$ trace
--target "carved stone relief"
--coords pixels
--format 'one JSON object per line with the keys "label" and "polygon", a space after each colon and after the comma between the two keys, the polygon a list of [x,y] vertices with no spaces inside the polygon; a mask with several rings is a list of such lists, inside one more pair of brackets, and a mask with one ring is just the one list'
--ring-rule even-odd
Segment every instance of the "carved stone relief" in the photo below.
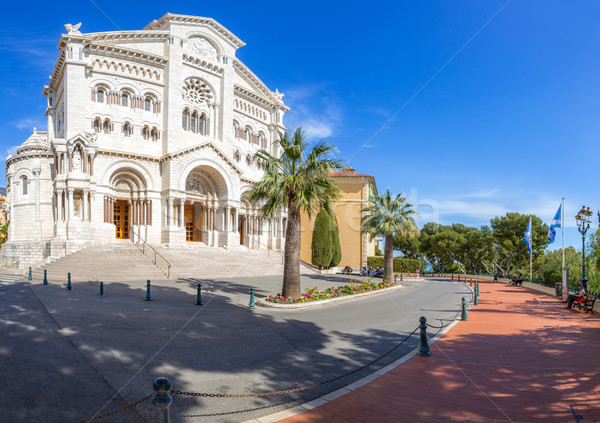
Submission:
{"label": "carved stone relief", "polygon": [[193,50],[198,54],[216,61],[218,60],[217,50],[209,41],[202,37],[190,37],[189,41]]}

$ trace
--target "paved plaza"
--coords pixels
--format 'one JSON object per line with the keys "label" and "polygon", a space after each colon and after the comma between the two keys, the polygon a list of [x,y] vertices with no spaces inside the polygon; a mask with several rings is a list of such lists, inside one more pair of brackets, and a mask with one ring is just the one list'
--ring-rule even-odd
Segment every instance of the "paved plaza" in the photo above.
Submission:
{"label": "paved plaza", "polygon": [[[288,423],[313,422],[429,422],[433,423],[454,421],[467,422],[530,422],[559,423],[576,422],[571,406],[584,422],[600,421],[600,371],[597,366],[600,355],[600,319],[595,315],[585,315],[573,310],[565,310],[564,304],[554,297],[537,291],[509,286],[502,283],[482,282],[480,304],[470,311],[468,322],[461,322],[431,346],[432,355],[428,357],[414,357],[385,375],[366,385],[321,406],[282,421]],[[274,418],[257,420],[263,422],[281,419]]]}
{"label": "paved plaza", "polygon": [[[447,321],[455,315],[462,297],[470,292],[468,287],[451,281],[404,281],[403,287],[391,293],[316,309],[291,311],[248,309],[250,287],[254,285],[258,297],[278,292],[282,276],[254,277],[232,277],[228,279],[188,279],[152,281],[152,302],[145,302],[145,280],[105,283],[104,296],[100,296],[98,282],[73,283],[73,291],[66,290],[66,278],[52,277],[48,286],[35,279],[31,282],[10,275],[0,275],[1,354],[6,388],[2,409],[3,416],[10,422],[76,422],[117,409],[152,393],[152,381],[159,376],[169,377],[175,389],[183,391],[230,394],[284,390],[313,384],[351,371],[388,351],[416,328],[420,315],[426,315],[433,322]],[[177,395],[171,408],[172,422],[237,422],[256,418],[310,401],[369,375],[414,350],[418,338],[414,336],[385,359],[351,376],[318,388],[291,394],[260,398],[205,398]],[[101,420],[105,422],[157,422],[157,410],[147,401],[134,408]],[[325,288],[345,283],[347,278],[304,273],[301,286]],[[204,306],[195,306],[196,284],[201,282]]]}

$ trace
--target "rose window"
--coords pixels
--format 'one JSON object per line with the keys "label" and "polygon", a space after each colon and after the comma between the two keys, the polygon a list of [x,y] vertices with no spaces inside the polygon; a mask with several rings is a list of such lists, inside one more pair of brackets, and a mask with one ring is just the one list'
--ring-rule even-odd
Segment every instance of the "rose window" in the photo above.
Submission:
{"label": "rose window", "polygon": [[184,95],[187,99],[193,103],[198,104],[205,102],[207,102],[213,98],[211,90],[205,82],[196,78],[192,78],[185,81],[183,89]]}

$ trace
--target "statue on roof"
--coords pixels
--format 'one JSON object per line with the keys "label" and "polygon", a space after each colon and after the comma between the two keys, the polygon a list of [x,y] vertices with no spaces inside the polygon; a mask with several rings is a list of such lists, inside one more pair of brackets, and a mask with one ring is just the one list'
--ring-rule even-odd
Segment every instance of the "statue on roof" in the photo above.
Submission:
{"label": "statue on roof", "polygon": [[66,29],[70,35],[82,35],[78,28],[80,28],[82,23],[81,22],[75,25],[67,24],[64,25]]}
{"label": "statue on roof", "polygon": [[276,99],[280,102],[282,102],[282,98],[284,97],[284,93],[278,91],[277,87],[276,89],[274,95]]}

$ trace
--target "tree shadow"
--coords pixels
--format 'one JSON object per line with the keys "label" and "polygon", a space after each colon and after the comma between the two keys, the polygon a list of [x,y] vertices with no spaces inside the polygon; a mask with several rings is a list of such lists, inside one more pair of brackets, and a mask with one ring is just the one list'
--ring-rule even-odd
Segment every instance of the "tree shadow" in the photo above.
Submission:
{"label": "tree shadow", "polygon": [[[248,281],[214,280],[188,278],[175,281],[155,281],[151,287],[152,301],[144,301],[146,287],[144,282],[104,283],[104,296],[100,296],[98,283],[77,283],[70,292],[63,285],[21,284],[17,294],[0,291],[0,305],[9,318],[11,309],[16,310],[13,320],[23,323],[3,326],[2,336],[9,341],[0,353],[11,358],[9,362],[13,371],[5,378],[5,382],[19,387],[19,393],[8,397],[13,407],[5,412],[9,421],[32,421],[59,422],[80,420],[107,412],[152,393],[152,381],[159,376],[169,377],[175,390],[228,394],[251,393],[285,390],[313,384],[350,372],[387,352],[416,328],[418,322],[396,316],[393,321],[381,319],[374,309],[395,311],[393,303],[373,298],[321,310],[280,312],[268,310],[249,310],[238,298],[248,293]],[[375,365],[344,378],[309,390],[276,396],[241,398],[206,398],[177,395],[171,408],[172,421],[198,421],[200,414],[221,414],[217,416],[204,416],[211,422],[246,420],[316,398],[361,378],[399,358],[415,348],[418,339],[414,336]],[[156,421],[158,412],[148,401],[129,411],[101,420],[108,422],[137,421]],[[197,283],[206,284],[202,306],[195,305]],[[452,317],[442,308],[431,317]],[[268,288],[257,286],[256,293],[270,293]],[[40,391],[53,391],[48,395],[39,395]],[[456,288],[449,284],[448,291]]]}

